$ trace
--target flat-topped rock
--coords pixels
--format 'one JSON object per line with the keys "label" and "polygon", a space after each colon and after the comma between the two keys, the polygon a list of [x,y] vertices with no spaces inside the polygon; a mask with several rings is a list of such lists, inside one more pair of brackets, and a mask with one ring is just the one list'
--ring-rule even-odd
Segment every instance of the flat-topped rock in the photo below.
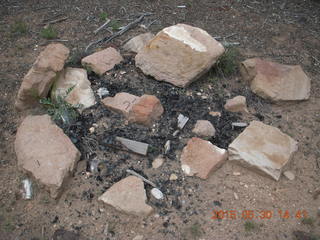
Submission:
{"label": "flat-topped rock", "polygon": [[273,101],[289,101],[304,100],[308,99],[310,95],[310,91],[311,83],[310,78],[305,74],[300,65],[286,65],[268,61],[257,58],[249,59],[241,63],[240,67],[240,71],[243,79],[249,83],[252,91],[261,97]]}
{"label": "flat-topped rock", "polygon": [[145,74],[153,76],[156,80],[168,82],[179,87],[185,87],[198,79],[210,69],[217,60],[224,52],[224,47],[205,31],[201,29],[184,24],[179,24],[165,28],[161,31],[143,48],[139,51],[135,58],[136,66],[140,68]]}
{"label": "flat-topped rock", "polygon": [[109,109],[115,112],[123,114],[124,116],[128,118],[129,117],[129,113],[133,105],[138,102],[138,101],[140,97],[128,93],[122,92],[121,93],[117,93],[114,97],[107,97],[102,100],[102,103]]}
{"label": "flat-topped rock", "polygon": [[51,197],[56,198],[61,191],[63,184],[74,170],[77,162],[80,158],[80,153],[67,136],[63,132],[60,128],[53,123],[49,115],[42,115],[40,116],[29,116],[24,119],[17,131],[15,142],[15,150],[18,161],[18,166],[30,174],[50,191]]}
{"label": "flat-topped rock", "polygon": [[139,178],[134,176],[129,176],[116,183],[109,188],[103,195],[99,197],[99,200],[113,207],[118,210],[128,214],[132,214],[138,216],[147,216],[152,213],[153,210],[152,207],[146,204],[147,199],[143,181]]}
{"label": "flat-topped rock", "polygon": [[94,53],[86,57],[81,60],[81,64],[87,69],[91,70],[97,74],[102,75],[106,72],[112,69],[115,65],[120,63],[123,59],[121,55],[119,53],[115,48],[110,47],[103,50]]}
{"label": "flat-topped rock", "polygon": [[113,97],[108,97],[103,99],[102,102],[106,107],[113,111],[123,114],[131,123],[135,123],[147,126],[151,126],[155,121],[159,120],[164,111],[164,110],[159,99],[152,95],[144,95],[140,97],[131,94],[125,93],[118,93]]}
{"label": "flat-topped rock", "polygon": [[210,138],[215,136],[215,133],[216,131],[213,125],[207,120],[198,120],[195,125],[193,130],[191,131],[195,134],[200,137],[205,138]]}
{"label": "flat-topped rock", "polygon": [[270,126],[258,121],[252,121],[248,127],[230,144],[228,149],[229,153],[229,160],[239,164],[249,169],[270,177],[276,180],[279,180],[282,169],[289,160],[290,160],[294,153],[298,149],[296,141],[289,136],[283,133],[277,128]]}
{"label": "flat-topped rock", "polygon": [[199,138],[195,138],[190,139],[187,144],[184,148],[182,152],[180,160],[181,162],[181,167],[184,173],[189,176],[195,176],[199,177],[203,179],[207,179],[211,173],[218,169],[226,161],[228,156],[227,151],[216,146],[211,143],[211,142],[203,140]]}
{"label": "flat-topped rock", "polygon": [[31,108],[37,105],[39,101],[39,98],[43,98],[47,96],[52,85],[58,76],[59,72],[63,69],[65,62],[69,55],[69,49],[62,44],[56,43],[58,44],[50,44],[40,53],[32,67],[24,77],[18,93],[17,98],[15,104],[16,109],[21,111],[27,109]]}

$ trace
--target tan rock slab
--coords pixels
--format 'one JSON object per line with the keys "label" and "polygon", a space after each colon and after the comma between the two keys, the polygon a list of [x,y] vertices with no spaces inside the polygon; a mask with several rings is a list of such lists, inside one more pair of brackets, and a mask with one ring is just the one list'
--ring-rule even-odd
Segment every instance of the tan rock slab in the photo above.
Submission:
{"label": "tan rock slab", "polygon": [[226,161],[228,156],[227,151],[216,146],[211,143],[211,142],[203,140],[199,138],[194,137],[188,141],[187,146],[184,147],[180,160],[182,169],[185,174],[189,176],[195,176],[199,177],[203,179],[207,179],[211,173],[218,169]]}
{"label": "tan rock slab", "polygon": [[106,72],[112,69],[115,65],[120,63],[123,59],[121,55],[119,53],[115,48],[110,47],[100,51],[96,52],[82,59],[81,62],[84,67],[88,69],[88,68],[92,70],[94,72],[99,75],[103,75]]}
{"label": "tan rock slab", "polygon": [[[92,89],[91,88],[91,83],[87,77],[87,71],[83,69],[79,68],[74,68],[68,67],[61,72],[57,81],[56,81],[52,90],[52,95],[55,97],[59,96],[66,97],[65,100],[72,105],[76,105],[80,104],[82,106],[78,109],[82,110],[91,106],[95,105],[95,97]],[[73,88],[71,92],[66,96],[67,91],[71,88]]]}
{"label": "tan rock slab", "polygon": [[291,158],[298,148],[297,146],[297,142],[289,136],[283,133],[277,128],[270,126],[258,121],[252,121],[248,127],[230,144],[228,149],[229,153],[229,160],[237,163],[251,170],[253,170],[261,174],[269,176],[275,180],[279,180],[282,169]]}
{"label": "tan rock slab", "polygon": [[69,49],[63,45],[58,43],[59,44],[50,44],[40,53],[32,67],[24,77],[18,93],[16,101],[15,106],[17,110],[24,110],[35,106],[39,103],[39,98],[43,98],[47,96],[51,87],[53,83],[57,78],[59,73],[63,68],[66,61],[69,55]]}
{"label": "tan rock slab", "polygon": [[129,113],[132,107],[135,103],[137,103],[140,98],[140,97],[128,93],[122,92],[121,93],[117,93],[114,97],[107,97],[102,100],[102,103],[109,109],[118,113],[120,113],[124,115],[124,116],[128,118],[129,117]]}
{"label": "tan rock slab", "polygon": [[206,120],[198,120],[195,125],[194,129],[192,130],[193,134],[194,132],[197,136],[205,138],[210,138],[215,136],[215,133],[216,131],[214,127],[211,123],[210,121]]}
{"label": "tan rock slab", "polygon": [[141,49],[145,47],[150,40],[154,38],[154,34],[150,33],[143,33],[145,34],[141,34],[129,40],[123,47],[124,50],[136,53],[140,51]]}
{"label": "tan rock slab", "polygon": [[116,183],[109,188],[103,195],[99,197],[99,200],[111,206],[120,211],[138,216],[147,216],[152,213],[153,210],[152,207],[146,204],[147,199],[143,181],[139,178],[134,176],[129,176]]}
{"label": "tan rock slab", "polygon": [[130,110],[129,115],[129,121],[133,123],[136,123],[147,126],[151,126],[156,120],[159,120],[164,111],[160,101],[157,97],[150,95],[144,95],[139,98],[139,99],[132,107]]}
{"label": "tan rock slab", "polygon": [[26,117],[18,128],[15,143],[15,150],[18,161],[18,166],[30,174],[48,189],[49,189],[51,197],[56,198],[61,191],[63,184],[73,171],[77,162],[80,158],[80,153],[68,137],[64,134],[62,130],[54,124],[49,115],[43,115],[39,116],[30,116]]}
{"label": "tan rock slab", "polygon": [[257,58],[254,58],[243,61],[240,66],[240,71],[243,78],[245,80],[249,83],[252,91],[261,97],[273,101],[280,101],[303,100],[309,99],[310,93],[311,82],[310,78],[306,75],[300,65],[286,65],[268,61]]}
{"label": "tan rock slab", "polygon": [[136,66],[140,68],[145,74],[153,76],[156,80],[168,82],[179,87],[185,87],[198,79],[210,69],[217,60],[224,52],[224,47],[206,32],[202,29],[183,24],[179,24],[165,28],[161,31],[143,48],[139,51],[135,58]]}
{"label": "tan rock slab", "polygon": [[226,105],[225,103],[224,107],[227,111],[234,112],[248,113],[247,105],[246,102],[246,98],[243,96],[237,96],[233,98],[226,101]]}

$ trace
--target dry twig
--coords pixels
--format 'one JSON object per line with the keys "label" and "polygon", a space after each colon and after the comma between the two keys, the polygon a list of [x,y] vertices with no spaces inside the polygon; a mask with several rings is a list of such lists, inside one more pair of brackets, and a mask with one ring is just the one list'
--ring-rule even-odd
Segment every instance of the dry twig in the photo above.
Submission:
{"label": "dry twig", "polygon": [[127,32],[127,31],[135,26],[143,20],[145,16],[151,15],[151,13],[142,13],[141,16],[117,32],[112,35],[101,39],[94,42],[92,42],[86,47],[85,52],[87,52],[90,47],[97,44],[103,43],[107,43],[114,39],[115,38],[122,35],[123,33]]}

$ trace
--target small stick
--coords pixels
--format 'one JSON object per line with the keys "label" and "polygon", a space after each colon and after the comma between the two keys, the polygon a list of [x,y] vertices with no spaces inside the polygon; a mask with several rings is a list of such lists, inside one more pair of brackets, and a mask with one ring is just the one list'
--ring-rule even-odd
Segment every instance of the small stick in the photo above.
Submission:
{"label": "small stick", "polygon": [[109,18],[106,22],[94,31],[94,34],[96,34],[102,29],[109,24],[111,20]]}
{"label": "small stick", "polygon": [[65,18],[62,18],[50,21],[50,22],[47,23],[49,24],[53,24],[58,23],[64,21],[68,19],[68,17],[63,17]]}
{"label": "small stick", "polygon": [[70,40],[64,39],[57,39],[53,40],[47,40],[50,42],[67,42]]}
{"label": "small stick", "polygon": [[155,188],[157,188],[157,186],[152,182],[142,176],[136,172],[132,170],[128,169],[127,168],[126,172],[135,176],[141,179],[145,182],[149,184]]}

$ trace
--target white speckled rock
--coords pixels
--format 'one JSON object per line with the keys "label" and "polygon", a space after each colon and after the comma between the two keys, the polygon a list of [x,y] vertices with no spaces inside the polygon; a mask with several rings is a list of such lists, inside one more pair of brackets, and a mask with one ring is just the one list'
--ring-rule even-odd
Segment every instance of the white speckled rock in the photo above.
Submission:
{"label": "white speckled rock", "polygon": [[143,48],[139,51],[135,58],[136,64],[145,74],[153,76],[156,80],[168,82],[179,87],[185,87],[196,80],[209,70],[216,61],[224,52],[224,47],[206,32],[202,29],[183,24],[180,24],[165,28],[161,31]]}

